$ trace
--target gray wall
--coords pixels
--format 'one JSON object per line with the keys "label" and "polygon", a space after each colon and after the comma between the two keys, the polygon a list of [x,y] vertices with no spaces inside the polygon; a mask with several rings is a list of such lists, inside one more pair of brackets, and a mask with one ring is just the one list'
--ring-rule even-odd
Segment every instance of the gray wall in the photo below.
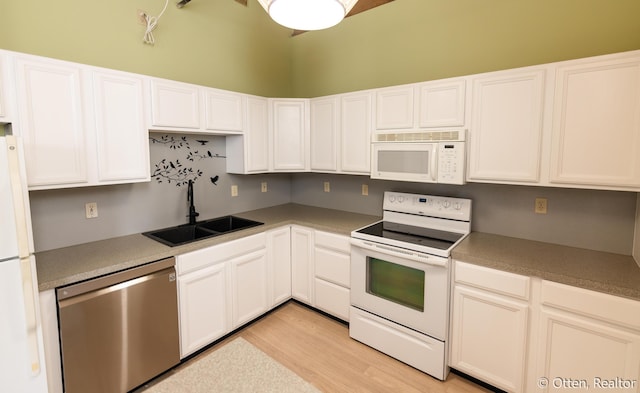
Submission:
{"label": "gray wall", "polygon": [[[470,183],[462,186],[440,185],[373,180],[363,176],[311,174],[293,174],[291,202],[370,214],[380,214],[384,190],[469,198],[473,200],[472,215],[472,230],[602,251],[631,255],[633,246],[636,199],[636,193],[505,185]],[[548,197],[548,214],[542,215],[533,213],[535,197]],[[369,196],[361,196],[361,184],[368,184]],[[324,181],[330,181],[331,193],[322,192]]]}
{"label": "gray wall", "polygon": [[[173,139],[174,143],[150,143],[150,164],[152,173],[159,167],[179,162],[183,169],[193,169],[187,177],[194,178],[195,204],[201,220],[291,202],[381,216],[382,194],[387,190],[469,198],[473,200],[472,230],[628,255],[632,255],[637,193],[470,183],[462,186],[450,186],[373,180],[365,176],[314,174],[229,175],[225,173],[225,137],[189,136],[183,142],[180,135],[151,133],[152,140],[169,142]],[[145,183],[30,192],[36,252],[166,227],[186,222],[188,210],[185,185],[157,176]],[[533,211],[535,197],[548,197],[548,215],[537,215]],[[84,204],[97,201],[99,218],[85,219]],[[230,189],[232,184],[238,185],[240,195],[231,198]],[[361,196],[361,184],[368,184],[369,196]],[[331,183],[331,192],[325,193],[322,186],[326,180]],[[262,193],[259,188],[264,180],[268,183],[268,193]],[[209,179],[219,175],[216,186]]]}
{"label": "gray wall", "polygon": [[[155,176],[150,182],[144,183],[52,190],[31,192],[30,197],[35,247],[37,252],[82,243],[157,229],[187,222],[188,207],[187,202],[187,187],[184,182],[168,181],[164,176]],[[200,213],[199,220],[286,203],[290,200],[290,174],[251,175],[247,176],[226,174],[225,138],[217,136],[185,136],[187,141],[180,141],[181,135],[151,133],[151,139],[160,140],[164,136],[176,140],[172,147],[168,144],[150,142],[150,166],[153,175],[157,164],[162,168],[161,160],[165,159],[165,166],[178,161],[186,171],[191,168],[194,172],[187,172],[186,178],[194,178],[195,209]],[[84,208],[86,202],[97,202],[99,218],[86,219]],[[231,184],[238,185],[239,192],[237,197],[231,197]],[[263,180],[268,183],[268,193],[262,193],[260,189]],[[217,185],[212,184],[210,177],[219,176]],[[180,175],[174,170],[172,175]],[[202,145],[198,140],[207,142]],[[197,176],[198,169],[202,175]]]}

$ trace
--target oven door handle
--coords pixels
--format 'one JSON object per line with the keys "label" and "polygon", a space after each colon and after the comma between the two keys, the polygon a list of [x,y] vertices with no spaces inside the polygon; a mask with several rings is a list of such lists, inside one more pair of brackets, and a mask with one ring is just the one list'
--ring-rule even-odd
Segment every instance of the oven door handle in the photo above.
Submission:
{"label": "oven door handle", "polygon": [[442,267],[447,267],[448,263],[448,258],[439,257],[402,249],[396,247],[379,244],[352,238],[351,243],[353,246],[368,250],[385,253],[385,254],[411,260],[417,262]]}

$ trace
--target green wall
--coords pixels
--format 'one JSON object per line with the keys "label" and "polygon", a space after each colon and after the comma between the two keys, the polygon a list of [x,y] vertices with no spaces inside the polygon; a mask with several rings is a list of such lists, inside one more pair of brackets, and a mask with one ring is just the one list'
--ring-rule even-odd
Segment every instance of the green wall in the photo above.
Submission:
{"label": "green wall", "polygon": [[156,43],[153,47],[142,43],[144,28],[137,21],[137,8],[156,17],[164,6],[164,0],[0,0],[0,48],[30,53],[264,96],[309,97],[415,82],[636,49],[640,49],[640,0],[399,0],[348,18],[336,27],[322,31],[310,32],[291,38],[290,31],[272,22],[256,0],[250,0],[246,8],[232,0],[194,0],[183,9],[175,8],[176,0],[171,0],[155,31]]}
{"label": "green wall", "polygon": [[292,57],[294,61],[294,95],[301,97],[314,97],[329,94],[443,78],[630,50],[640,49],[640,0],[398,0],[351,17],[332,29],[295,36]]}
{"label": "green wall", "polygon": [[182,9],[176,7],[177,0],[169,0],[167,8],[154,32],[155,46],[143,44],[144,26],[138,23],[137,10],[142,9],[152,16],[159,16],[166,2],[161,0],[0,0],[0,48],[155,76],[258,95],[290,96],[292,91],[290,51],[291,47],[290,31],[272,22],[258,3],[253,0],[245,7],[232,0],[194,0]]}

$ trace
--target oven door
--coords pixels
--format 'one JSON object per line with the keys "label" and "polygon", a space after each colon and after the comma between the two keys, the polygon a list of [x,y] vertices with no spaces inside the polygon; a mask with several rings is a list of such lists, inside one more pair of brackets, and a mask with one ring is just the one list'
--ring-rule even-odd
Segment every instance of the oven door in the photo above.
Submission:
{"label": "oven door", "polygon": [[351,265],[351,304],[356,307],[441,340],[446,341],[449,315],[449,259],[352,238]]}

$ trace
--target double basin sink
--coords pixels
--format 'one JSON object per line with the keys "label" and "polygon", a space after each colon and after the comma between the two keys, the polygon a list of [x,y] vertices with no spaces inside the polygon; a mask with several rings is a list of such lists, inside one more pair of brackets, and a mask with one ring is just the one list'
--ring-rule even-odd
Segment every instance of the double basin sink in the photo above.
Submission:
{"label": "double basin sink", "polygon": [[248,228],[263,225],[263,223],[234,216],[225,216],[191,224],[186,224],[143,233],[146,236],[171,247],[190,243],[195,241],[213,237]]}

